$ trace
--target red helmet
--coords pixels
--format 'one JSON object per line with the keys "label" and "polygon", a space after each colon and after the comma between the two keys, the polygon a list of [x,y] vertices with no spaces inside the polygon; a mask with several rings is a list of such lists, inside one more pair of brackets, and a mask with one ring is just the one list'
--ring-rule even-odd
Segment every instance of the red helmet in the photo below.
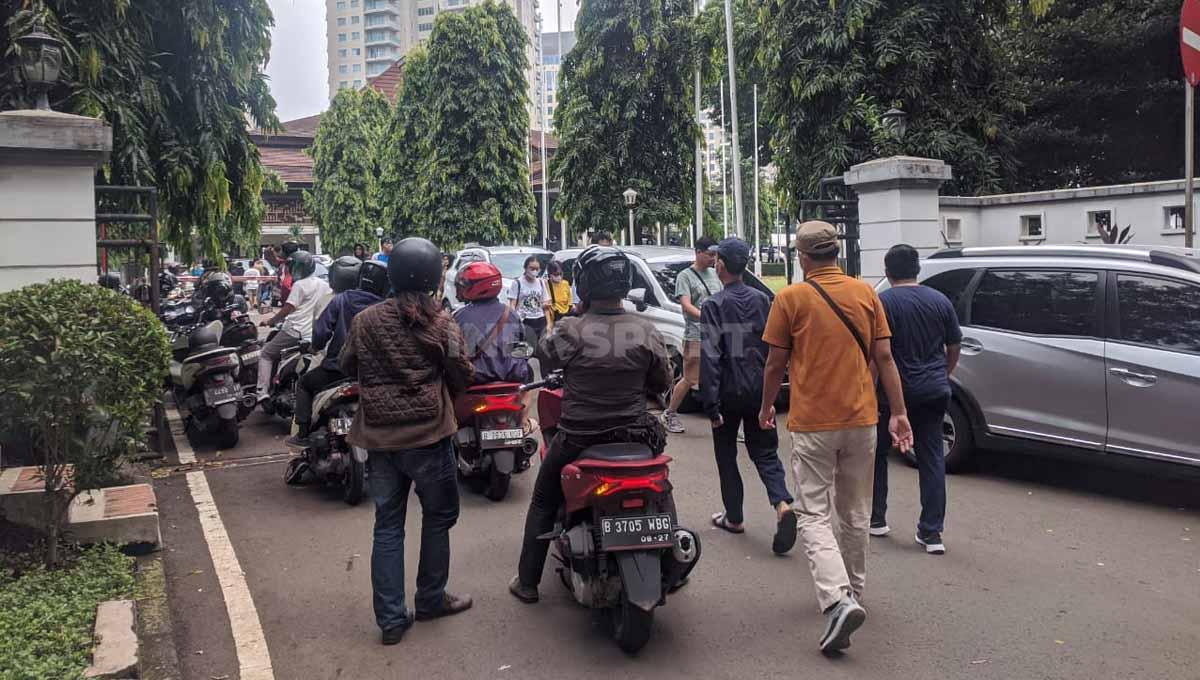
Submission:
{"label": "red helmet", "polygon": [[456,276],[456,292],[459,299],[465,301],[475,301],[496,298],[499,294],[503,286],[501,273],[496,266],[486,262],[474,262],[465,266]]}

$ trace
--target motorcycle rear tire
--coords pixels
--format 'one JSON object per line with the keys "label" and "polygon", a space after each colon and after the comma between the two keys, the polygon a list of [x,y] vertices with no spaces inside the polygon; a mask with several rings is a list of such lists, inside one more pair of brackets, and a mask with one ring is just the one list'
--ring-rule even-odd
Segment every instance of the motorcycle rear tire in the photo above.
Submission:
{"label": "motorcycle rear tire", "polygon": [[488,481],[483,493],[486,498],[493,501],[501,501],[506,497],[509,490],[511,479],[511,473],[504,473],[500,472],[493,466],[489,471]]}
{"label": "motorcycle rear tire", "polygon": [[365,486],[365,464],[350,456],[345,476],[342,483],[342,492],[343,501],[349,505],[354,506],[358,505],[363,498]]}
{"label": "motorcycle rear tire", "polygon": [[240,436],[239,422],[235,419],[221,421],[218,429],[217,440],[217,444],[220,449],[231,449],[237,446]]}
{"label": "motorcycle rear tire", "polygon": [[629,655],[636,655],[648,642],[651,634],[653,622],[653,610],[648,612],[631,603],[623,594],[621,604],[611,609],[613,637],[620,649]]}

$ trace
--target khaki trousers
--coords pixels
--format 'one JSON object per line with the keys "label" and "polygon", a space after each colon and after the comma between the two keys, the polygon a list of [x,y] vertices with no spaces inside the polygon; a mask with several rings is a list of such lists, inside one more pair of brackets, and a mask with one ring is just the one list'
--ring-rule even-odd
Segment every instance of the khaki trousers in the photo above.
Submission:
{"label": "khaki trousers", "polygon": [[824,611],[851,593],[861,597],[865,586],[865,566],[872,499],[876,428],[872,425],[842,430],[793,434],[793,447],[791,460],[797,491],[793,509],[797,516],[799,538],[807,554],[820,608]]}

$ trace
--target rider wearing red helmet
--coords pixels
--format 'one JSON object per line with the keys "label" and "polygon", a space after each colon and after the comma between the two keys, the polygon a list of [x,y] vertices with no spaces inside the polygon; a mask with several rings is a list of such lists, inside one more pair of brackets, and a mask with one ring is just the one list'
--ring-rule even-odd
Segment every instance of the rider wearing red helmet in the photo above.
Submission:
{"label": "rider wearing red helmet", "polygon": [[521,340],[521,323],[511,308],[497,299],[503,287],[502,275],[494,265],[486,262],[476,262],[467,265],[460,270],[455,280],[457,299],[468,303],[453,314],[461,328],[467,345],[467,351],[475,370],[474,382],[478,384],[492,382],[523,382],[529,377],[527,359],[512,356],[512,346]]}

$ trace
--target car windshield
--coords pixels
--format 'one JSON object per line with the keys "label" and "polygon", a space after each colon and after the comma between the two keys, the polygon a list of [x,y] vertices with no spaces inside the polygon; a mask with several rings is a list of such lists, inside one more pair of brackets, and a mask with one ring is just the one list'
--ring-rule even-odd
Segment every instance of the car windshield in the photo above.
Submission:
{"label": "car windshield", "polygon": [[[491,263],[499,269],[503,277],[511,279],[521,276],[524,270],[524,262],[531,253],[500,253],[491,255]],[[538,259],[544,272],[547,264],[553,256],[549,253],[536,253],[531,254]]]}

